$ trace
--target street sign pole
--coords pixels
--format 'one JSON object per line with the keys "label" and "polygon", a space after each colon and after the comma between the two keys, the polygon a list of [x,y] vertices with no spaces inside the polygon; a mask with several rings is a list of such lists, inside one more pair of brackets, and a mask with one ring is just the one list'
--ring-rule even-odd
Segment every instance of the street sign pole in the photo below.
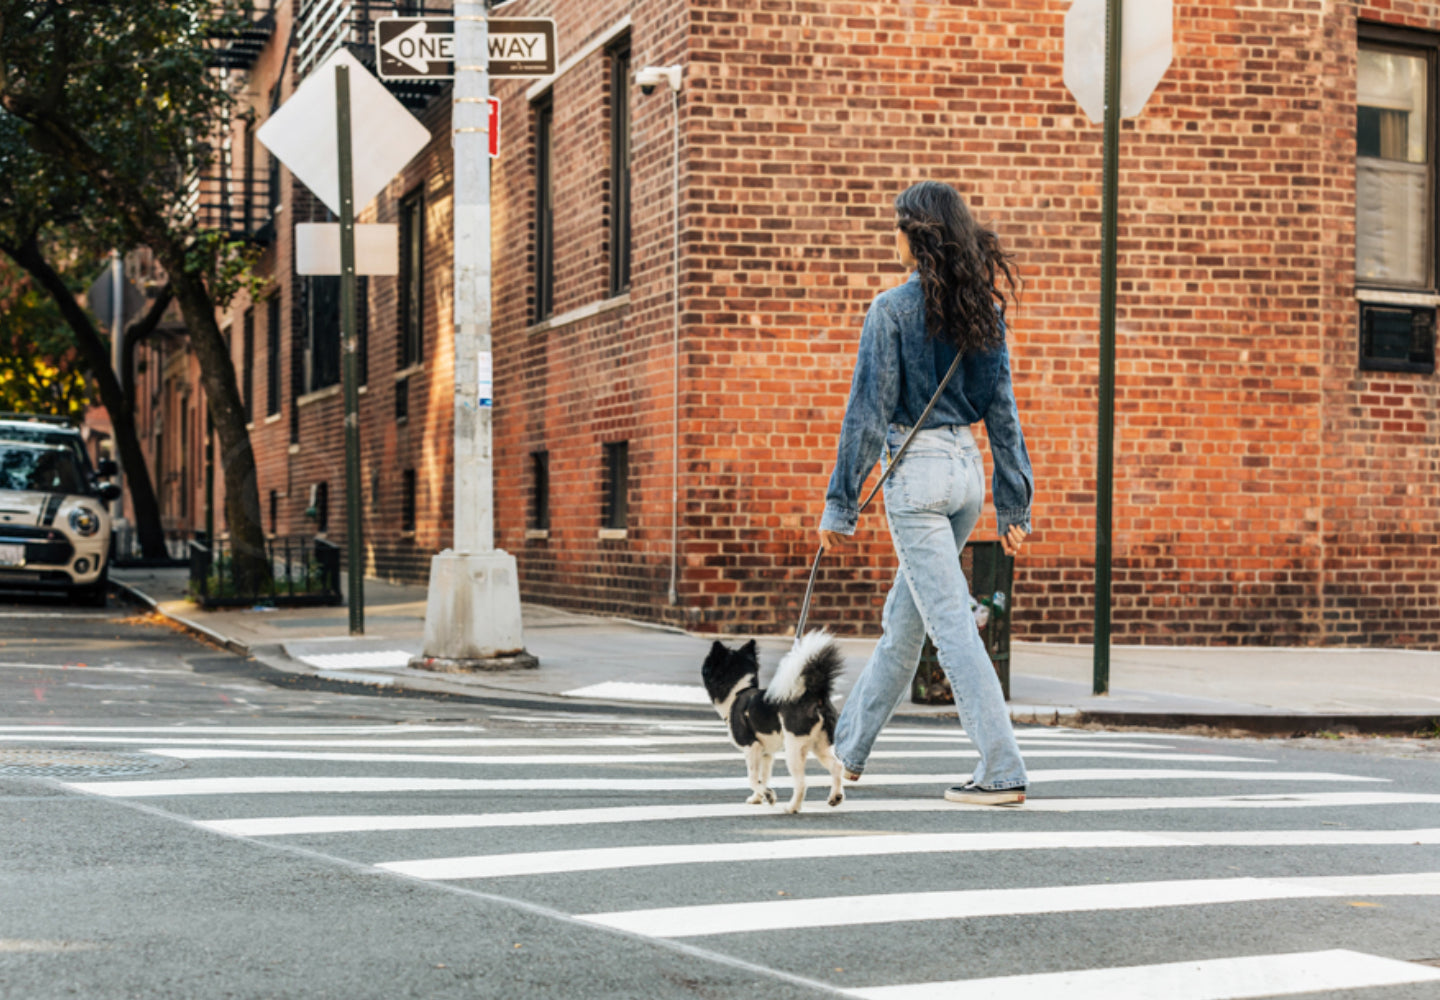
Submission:
{"label": "street sign pole", "polygon": [[338,65],[335,70],[340,216],[340,327],[343,372],[347,545],[347,582],[350,635],[364,634],[364,595],[363,534],[359,445],[358,382],[358,336],[356,324],[355,226],[352,173],[351,111],[349,69]]}
{"label": "street sign pole", "polygon": [[410,662],[414,668],[456,672],[538,666],[538,660],[524,651],[516,559],[494,547],[492,431],[493,371],[491,341],[490,130],[487,6],[482,0],[457,0],[454,11],[454,82],[452,116],[454,231],[454,546],[432,557],[423,653]]}
{"label": "street sign pole", "polygon": [[1115,334],[1117,283],[1118,176],[1121,109],[1120,104],[1122,34],[1122,0],[1106,0],[1105,88],[1102,199],[1102,251],[1101,274],[1099,406],[1097,480],[1093,694],[1108,694],[1110,665],[1114,415],[1115,373]]}

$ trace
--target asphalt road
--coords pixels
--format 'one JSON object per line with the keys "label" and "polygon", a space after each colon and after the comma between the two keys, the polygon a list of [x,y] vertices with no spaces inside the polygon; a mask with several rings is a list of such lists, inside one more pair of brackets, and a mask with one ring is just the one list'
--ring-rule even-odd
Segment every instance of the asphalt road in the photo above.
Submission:
{"label": "asphalt road", "polygon": [[1222,998],[1275,995],[1430,1000],[1440,997],[1440,762],[1426,741],[1226,741],[1176,734],[1022,730],[1033,795],[1024,809],[952,807],[939,798],[968,769],[969,748],[954,723],[895,725],[842,807],[826,808],[817,771],[802,815],[744,805],[744,762],[707,715],[400,699],[274,686],[251,664],[118,609],[88,613],[38,599],[0,603],[0,998],[475,998],[1099,997]]}

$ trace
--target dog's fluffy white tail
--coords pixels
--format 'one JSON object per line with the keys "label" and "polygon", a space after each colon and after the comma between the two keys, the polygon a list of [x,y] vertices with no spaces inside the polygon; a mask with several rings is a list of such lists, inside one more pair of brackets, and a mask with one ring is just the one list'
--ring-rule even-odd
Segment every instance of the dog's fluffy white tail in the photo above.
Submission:
{"label": "dog's fluffy white tail", "polygon": [[781,659],[775,675],[766,689],[765,700],[772,703],[796,702],[808,694],[828,699],[833,682],[843,670],[843,661],[832,636],[823,630],[816,630],[807,634]]}

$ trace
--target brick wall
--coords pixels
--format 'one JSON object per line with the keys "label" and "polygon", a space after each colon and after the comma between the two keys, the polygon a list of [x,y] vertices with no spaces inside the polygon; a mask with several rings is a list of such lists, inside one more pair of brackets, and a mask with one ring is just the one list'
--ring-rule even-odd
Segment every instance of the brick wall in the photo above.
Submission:
{"label": "brick wall", "polygon": [[[1101,138],[1062,85],[1064,2],[954,4],[729,0],[624,3],[521,1],[514,14],[557,17],[562,59],[629,12],[636,68],[678,60],[686,67],[682,98],[681,602],[665,602],[669,574],[669,100],[633,93],[634,282],[627,305],[553,330],[532,327],[533,141],[525,83],[504,83],[506,153],[496,168],[497,491],[499,544],[518,554],[525,598],[716,628],[788,629],[797,614],[863,314],[874,294],[902,279],[891,245],[891,200],[913,180],[949,180],[1019,257],[1026,287],[1010,331],[1017,389],[1037,478],[1036,533],[1017,569],[1017,635],[1085,641],[1092,621]],[[1116,642],[1439,644],[1436,378],[1357,371],[1353,242],[1355,19],[1362,17],[1440,29],[1428,5],[1257,0],[1233,5],[1176,4],[1175,61],[1141,118],[1124,124],[1121,180],[1113,610]],[[597,51],[555,83],[557,314],[605,301],[606,59]],[[873,634],[894,562],[879,511],[865,516],[855,543],[822,568],[812,622]],[[631,440],[632,522],[624,541],[598,540],[602,443]],[[532,450],[551,451],[552,523],[548,539],[525,539]],[[980,537],[994,537],[988,508]]]}

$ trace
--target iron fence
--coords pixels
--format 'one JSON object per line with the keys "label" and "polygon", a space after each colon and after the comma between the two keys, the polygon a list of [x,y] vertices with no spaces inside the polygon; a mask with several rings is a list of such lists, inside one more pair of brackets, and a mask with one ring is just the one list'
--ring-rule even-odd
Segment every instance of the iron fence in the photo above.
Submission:
{"label": "iron fence", "polygon": [[267,540],[266,555],[271,572],[258,586],[247,586],[238,579],[231,542],[223,537],[211,543],[196,540],[189,543],[191,596],[205,608],[236,607],[260,604],[279,606],[342,605],[343,599],[340,584],[340,548],[322,539],[294,536]]}

